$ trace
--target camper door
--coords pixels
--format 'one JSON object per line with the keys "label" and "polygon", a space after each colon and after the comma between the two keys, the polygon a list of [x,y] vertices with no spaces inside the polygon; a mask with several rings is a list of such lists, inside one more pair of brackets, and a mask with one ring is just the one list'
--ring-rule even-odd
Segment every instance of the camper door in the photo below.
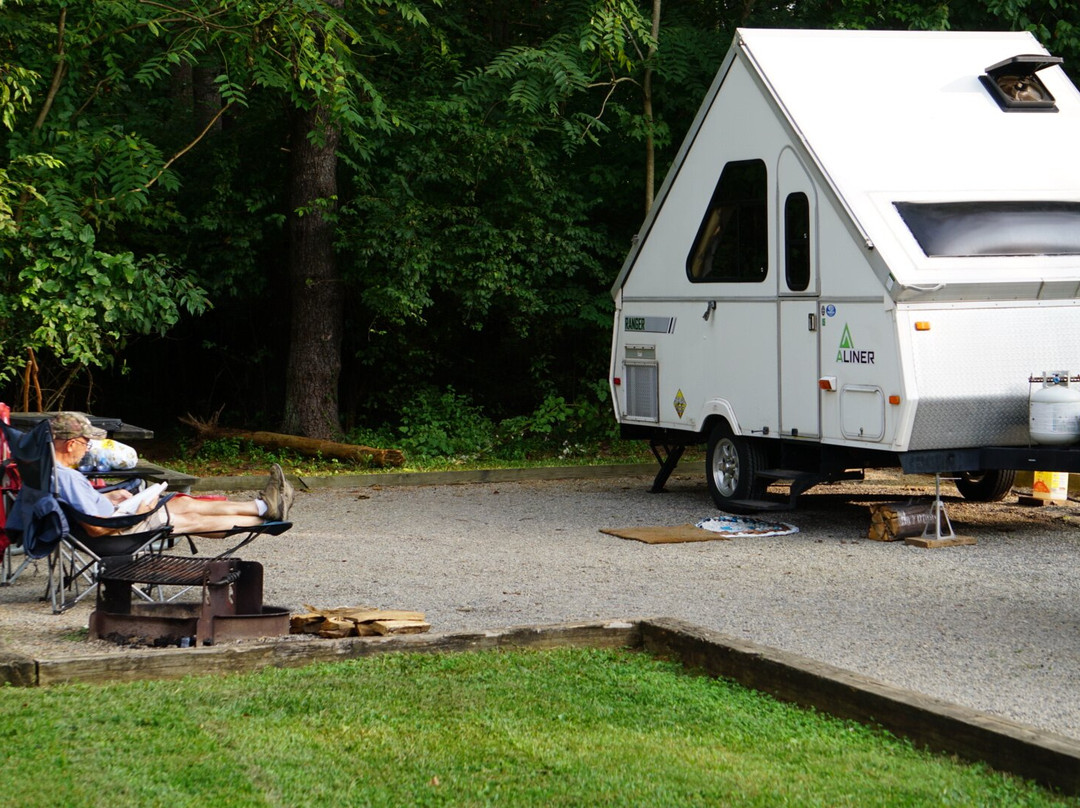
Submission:
{"label": "camper door", "polygon": [[819,314],[817,310],[819,291],[816,245],[817,200],[813,183],[798,158],[789,147],[781,152],[776,171],[777,187],[776,201],[778,288],[780,359],[779,357],[780,431],[782,436],[817,438],[821,435],[819,405]]}

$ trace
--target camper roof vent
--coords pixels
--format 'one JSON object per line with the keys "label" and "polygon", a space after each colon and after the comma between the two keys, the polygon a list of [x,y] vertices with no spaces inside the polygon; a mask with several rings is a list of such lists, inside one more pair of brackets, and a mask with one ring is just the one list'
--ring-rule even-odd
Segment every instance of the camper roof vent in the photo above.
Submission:
{"label": "camper roof vent", "polygon": [[1057,111],[1055,99],[1035,73],[1045,68],[1062,63],[1063,59],[1059,57],[1035,54],[1015,56],[987,67],[980,80],[1004,111]]}

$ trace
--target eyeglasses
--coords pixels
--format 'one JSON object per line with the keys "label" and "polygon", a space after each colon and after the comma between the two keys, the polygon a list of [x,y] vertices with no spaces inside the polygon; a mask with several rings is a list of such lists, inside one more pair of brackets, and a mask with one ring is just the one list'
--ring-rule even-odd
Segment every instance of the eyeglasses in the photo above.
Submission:
{"label": "eyeglasses", "polygon": [[83,442],[84,446],[89,447],[91,440],[83,435],[78,437],[70,439],[72,440],[79,441]]}

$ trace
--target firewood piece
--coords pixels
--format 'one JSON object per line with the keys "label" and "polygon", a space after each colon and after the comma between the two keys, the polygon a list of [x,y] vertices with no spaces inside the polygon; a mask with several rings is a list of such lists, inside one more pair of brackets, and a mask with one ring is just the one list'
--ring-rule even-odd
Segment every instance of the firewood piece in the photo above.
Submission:
{"label": "firewood piece", "polygon": [[430,628],[423,612],[395,610],[383,610],[368,606],[344,607],[329,609],[319,609],[306,603],[307,614],[293,615],[290,620],[291,633],[317,634],[326,638],[336,638],[356,635],[363,636],[427,632]]}
{"label": "firewood piece", "polygon": [[887,503],[871,506],[871,524],[867,534],[869,539],[881,541],[894,541],[908,537],[921,535],[925,527],[932,519],[932,503],[921,503],[897,504]]}
{"label": "firewood piece", "polygon": [[320,637],[329,638],[338,638],[350,636],[356,633],[356,625],[353,621],[346,619],[331,617],[325,619],[318,632]]}
{"label": "firewood piece", "polygon": [[382,610],[371,606],[341,607],[330,609],[317,609],[309,605],[305,604],[306,609],[323,617],[331,617],[347,619],[357,622],[367,622],[379,619],[423,620],[425,616],[423,612],[392,610]]}
{"label": "firewood piece", "polygon": [[319,629],[325,620],[323,614],[313,613],[294,615],[290,616],[290,633],[318,633]]}
{"label": "firewood piece", "polygon": [[889,539],[884,523],[884,522],[879,519],[876,521],[872,521],[868,531],[868,538],[877,541],[888,541]]}
{"label": "firewood piece", "polygon": [[373,629],[379,634],[383,635],[394,634],[404,634],[423,633],[429,631],[431,627],[430,624],[422,620],[391,620],[377,620],[366,624]]}
{"label": "firewood piece", "polygon": [[399,449],[382,449],[265,431],[250,431],[221,427],[211,422],[200,421],[189,415],[180,419],[182,423],[195,429],[200,439],[241,438],[272,449],[288,449],[307,456],[316,456],[353,462],[365,462],[378,467],[399,467],[404,465],[404,455]]}

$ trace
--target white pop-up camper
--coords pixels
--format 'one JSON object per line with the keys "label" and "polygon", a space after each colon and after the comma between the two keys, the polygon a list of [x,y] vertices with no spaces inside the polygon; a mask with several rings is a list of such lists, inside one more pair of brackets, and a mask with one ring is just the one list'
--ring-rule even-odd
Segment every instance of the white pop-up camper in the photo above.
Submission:
{"label": "white pop-up camper", "polygon": [[661,488],[686,446],[705,442],[707,483],[719,508],[761,507],[766,483],[791,480],[791,500],[816,482],[859,476],[864,468],[898,466],[909,472],[954,472],[962,495],[975,500],[1000,499],[1010,490],[1017,469],[1080,472],[1080,355],[1080,95],[1054,58],[1027,33],[815,31],[740,29],[613,287],[616,309],[610,375],[614,406],[624,437],[648,439],[661,465],[653,490]]}

